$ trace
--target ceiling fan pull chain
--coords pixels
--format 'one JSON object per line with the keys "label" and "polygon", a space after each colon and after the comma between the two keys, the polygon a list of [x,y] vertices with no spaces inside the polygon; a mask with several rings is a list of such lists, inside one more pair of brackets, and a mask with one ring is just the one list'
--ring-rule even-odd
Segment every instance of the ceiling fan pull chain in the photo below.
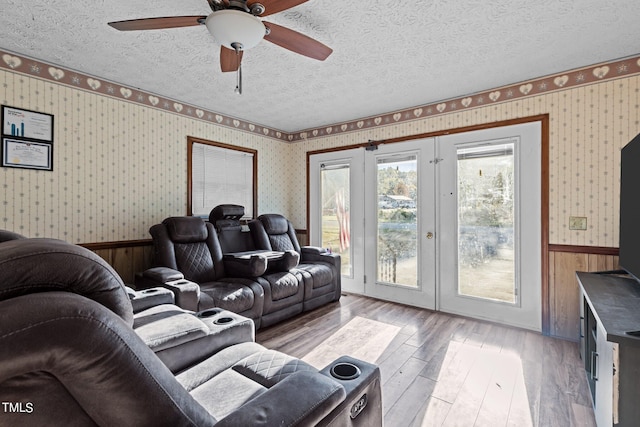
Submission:
{"label": "ceiling fan pull chain", "polygon": [[242,79],[241,62],[240,57],[241,45],[237,43],[233,43],[232,45],[234,48],[236,52],[237,70],[237,84],[234,92],[240,95],[242,94]]}
{"label": "ceiling fan pull chain", "polygon": [[237,85],[234,92],[240,95],[242,94],[242,74],[241,65],[238,66],[237,75]]}

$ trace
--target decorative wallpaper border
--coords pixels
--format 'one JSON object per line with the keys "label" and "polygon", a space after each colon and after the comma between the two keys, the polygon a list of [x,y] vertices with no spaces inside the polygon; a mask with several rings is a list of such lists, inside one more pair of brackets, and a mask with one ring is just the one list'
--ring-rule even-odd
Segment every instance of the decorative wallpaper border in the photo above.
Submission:
{"label": "decorative wallpaper border", "polygon": [[470,95],[390,113],[356,120],[323,128],[305,130],[295,134],[291,141],[306,140],[319,137],[325,137],[332,134],[356,131],[411,121],[462,110],[476,108],[515,100],[521,98],[537,96],[559,90],[640,74],[640,55],[620,60],[589,66],[571,71],[547,76]]}
{"label": "decorative wallpaper border", "polygon": [[143,91],[97,77],[80,73],[74,70],[61,67],[0,49],[1,60],[0,67],[33,77],[51,81],[78,89],[103,95],[161,110],[194,119],[198,119],[203,121],[284,141],[292,140],[289,134],[204,109],[152,93]]}
{"label": "decorative wallpaper border", "polygon": [[95,92],[108,96],[226,127],[252,133],[287,142],[296,142],[401,123],[458,111],[480,107],[548,93],[559,90],[640,74],[640,55],[619,60],[598,64],[501,87],[478,93],[448,100],[319,128],[288,133],[248,122],[177,101],[106,80],[53,65],[11,52],[0,50],[1,60],[0,67],[37,78],[48,80],[90,92]]}

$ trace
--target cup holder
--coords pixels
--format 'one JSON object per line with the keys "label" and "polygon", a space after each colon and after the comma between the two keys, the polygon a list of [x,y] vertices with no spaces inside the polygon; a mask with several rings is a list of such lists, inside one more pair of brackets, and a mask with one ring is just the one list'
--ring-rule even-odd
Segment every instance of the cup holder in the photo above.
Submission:
{"label": "cup holder", "polygon": [[335,378],[342,380],[351,380],[355,379],[359,377],[361,373],[360,369],[355,365],[350,363],[343,362],[333,365],[330,369],[330,374]]}
{"label": "cup holder", "polygon": [[207,318],[218,314],[219,312],[215,310],[206,310],[199,313],[198,312],[198,317],[205,318]]}
{"label": "cup holder", "polygon": [[149,294],[159,292],[159,289],[151,288],[152,289],[147,289],[140,292],[143,294]]}
{"label": "cup holder", "polygon": [[220,325],[224,325],[229,323],[233,321],[233,318],[229,317],[223,317],[219,318],[214,321],[214,324]]}

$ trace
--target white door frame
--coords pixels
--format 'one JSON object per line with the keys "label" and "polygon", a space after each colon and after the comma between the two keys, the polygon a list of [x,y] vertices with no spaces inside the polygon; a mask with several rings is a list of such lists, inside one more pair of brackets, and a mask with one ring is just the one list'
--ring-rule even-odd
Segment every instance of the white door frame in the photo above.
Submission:
{"label": "white door frame", "polygon": [[[434,234],[436,223],[435,213],[434,142],[433,137],[391,144],[381,144],[376,151],[368,151],[365,155],[365,195],[364,199],[365,211],[370,216],[365,218],[365,269],[366,275],[365,294],[373,297],[430,309],[436,309],[436,239],[426,237],[428,232]],[[417,288],[378,282],[377,278],[378,260],[377,248],[378,244],[378,202],[377,185],[378,159],[403,158],[407,155],[416,155],[417,161],[418,182],[416,243],[417,247]]]}
{"label": "white door frame", "polygon": [[309,155],[309,244],[319,246],[322,240],[321,236],[320,199],[320,174],[323,164],[329,165],[348,164],[350,171],[351,198],[350,203],[350,244],[352,267],[351,275],[341,277],[343,291],[361,294],[365,294],[364,279],[364,208],[363,203],[359,203],[353,198],[364,193],[364,149],[359,148]]}
{"label": "white door frame", "polygon": [[[521,124],[461,133],[439,137],[437,144],[440,172],[439,170],[438,261],[439,281],[438,310],[484,319],[533,330],[541,331],[541,271],[542,265],[541,236],[541,122],[532,122]],[[518,195],[515,210],[516,266],[515,271],[519,294],[516,305],[467,297],[458,295],[457,282],[458,265],[457,184],[456,168],[457,162],[457,147],[471,146],[506,139],[517,141],[514,160],[518,178],[516,182]]]}

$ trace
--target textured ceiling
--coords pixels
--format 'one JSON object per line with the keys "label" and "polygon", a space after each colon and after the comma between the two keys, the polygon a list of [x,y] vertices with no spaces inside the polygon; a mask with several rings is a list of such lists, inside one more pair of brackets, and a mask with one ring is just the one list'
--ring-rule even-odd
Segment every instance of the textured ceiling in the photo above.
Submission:
{"label": "textured ceiling", "polygon": [[288,132],[304,130],[427,104],[597,63],[638,54],[640,50],[640,0],[448,0],[402,2],[380,1],[327,1],[313,0],[264,19],[305,34],[333,48],[334,52],[326,61],[321,62],[298,55],[265,41],[245,53],[243,61],[243,95],[235,95],[236,73],[220,73],[218,57],[219,48],[204,26],[150,31],[118,32],[106,24],[110,21],[150,17],[182,15],[207,15],[211,11],[205,0],[0,0],[0,48],[243,120]]}

